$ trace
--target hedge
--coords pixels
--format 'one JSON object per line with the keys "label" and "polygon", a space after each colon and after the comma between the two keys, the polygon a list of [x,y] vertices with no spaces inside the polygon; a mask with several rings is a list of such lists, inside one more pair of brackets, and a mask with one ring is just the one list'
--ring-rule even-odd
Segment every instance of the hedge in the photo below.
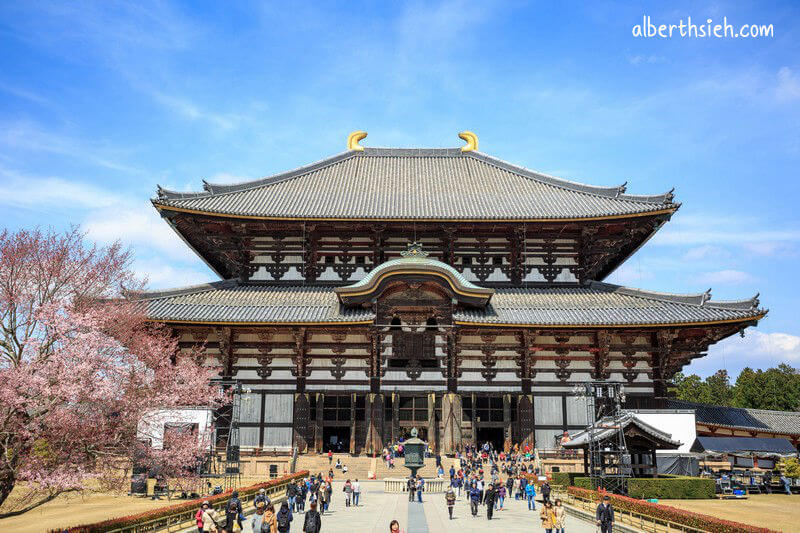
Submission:
{"label": "hedge", "polygon": [[[643,499],[712,499],[715,494],[715,480],[685,476],[679,476],[663,475],[656,478],[632,478],[628,480],[628,497]],[[572,478],[571,486],[588,490],[595,488],[591,486],[590,478],[585,476],[577,477]]]}
{"label": "hedge", "polygon": [[570,487],[566,490],[573,496],[591,501],[599,501],[602,496],[608,495],[615,509],[638,513],[659,520],[668,521],[713,533],[776,533],[772,530],[722,519],[711,516],[684,510],[661,504],[651,503],[646,501],[599,491],[588,490],[576,487]]}
{"label": "hedge", "polygon": [[560,485],[566,487],[575,485],[575,478],[579,477],[583,477],[586,475],[584,473],[570,472],[552,472],[551,475],[551,479],[553,484]]}
{"label": "hedge", "polygon": [[[142,513],[115,518],[92,524],[76,526],[67,528],[60,528],[50,531],[50,533],[101,533],[150,521],[198,509],[203,501],[208,501],[213,506],[227,501],[234,489],[229,489],[222,493],[173,505],[150,510]],[[307,471],[302,471],[287,475],[262,483],[236,489],[242,499],[257,492],[263,488],[269,488],[287,481],[305,478],[310,473]]]}

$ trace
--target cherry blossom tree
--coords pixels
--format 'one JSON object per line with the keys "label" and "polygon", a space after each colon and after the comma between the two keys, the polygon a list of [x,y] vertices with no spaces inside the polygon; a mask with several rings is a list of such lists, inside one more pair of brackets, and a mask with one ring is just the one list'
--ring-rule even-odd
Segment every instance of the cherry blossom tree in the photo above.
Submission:
{"label": "cherry blossom tree", "polygon": [[188,406],[214,406],[223,400],[210,381],[216,369],[202,366],[200,357],[178,355],[177,340],[165,329],[146,321],[142,307],[130,296],[143,287],[131,271],[131,253],[117,244],[102,248],[88,245],[77,227],[62,234],[40,230],[0,231],[0,506],[17,485],[26,491],[21,504],[0,517],[26,512],[65,492],[125,486],[134,453],[144,453],[166,471],[185,471],[192,457],[202,452],[187,445],[188,439],[160,450],[142,449],[137,440],[137,422],[153,408],[173,409]]}

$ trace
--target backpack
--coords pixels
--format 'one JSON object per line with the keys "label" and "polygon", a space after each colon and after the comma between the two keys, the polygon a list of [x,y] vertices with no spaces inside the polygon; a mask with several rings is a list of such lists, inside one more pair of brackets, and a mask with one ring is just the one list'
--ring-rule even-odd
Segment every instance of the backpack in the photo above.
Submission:
{"label": "backpack", "polygon": [[289,518],[289,513],[279,513],[277,523],[279,529],[284,530],[285,528],[287,531],[290,523]]}
{"label": "backpack", "polygon": [[310,512],[305,515],[304,528],[305,533],[318,533],[316,520],[317,514],[316,512]]}

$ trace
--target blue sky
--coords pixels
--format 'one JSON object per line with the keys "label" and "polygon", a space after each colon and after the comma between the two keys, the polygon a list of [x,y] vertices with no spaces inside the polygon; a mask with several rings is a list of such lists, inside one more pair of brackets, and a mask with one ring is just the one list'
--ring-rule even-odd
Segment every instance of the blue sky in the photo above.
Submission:
{"label": "blue sky", "polygon": [[[481,151],[531,168],[590,184],[615,185],[628,180],[630,193],[659,193],[674,187],[682,207],[663,230],[609,279],[617,283],[670,292],[701,292],[712,286],[715,299],[744,298],[758,292],[771,315],[745,337],[724,341],[687,369],[705,375],[723,367],[735,375],[743,366],[768,367],[784,361],[800,367],[799,289],[800,221],[796,180],[800,166],[800,5],[792,2],[685,2],[651,3],[583,2],[555,7],[552,2],[272,3],[220,2],[138,2],[5,2],[0,5],[0,207],[8,228],[79,224],[100,244],[120,239],[135,249],[137,270],[157,288],[213,280],[213,275],[170,231],[148,203],[158,184],[177,190],[199,190],[202,178],[215,182],[251,180],[342,152],[349,131],[368,130],[367,146],[461,146],[455,134],[467,128],[479,134]],[[645,39],[632,37],[632,29],[646,14],[657,24],[686,20],[775,25],[773,39]]]}

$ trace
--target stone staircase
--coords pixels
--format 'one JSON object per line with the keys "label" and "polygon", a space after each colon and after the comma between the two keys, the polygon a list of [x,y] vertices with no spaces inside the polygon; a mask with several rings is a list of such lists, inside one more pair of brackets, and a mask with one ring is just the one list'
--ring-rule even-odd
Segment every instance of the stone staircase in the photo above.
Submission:
{"label": "stone staircase", "polygon": [[[395,459],[395,468],[390,470],[382,459],[365,456],[352,457],[348,454],[334,454],[331,466],[326,455],[299,455],[297,462],[297,470],[307,470],[313,474],[320,472],[325,475],[332,466],[336,464],[338,458],[342,464],[348,467],[348,473],[343,475],[342,471],[334,468],[335,479],[340,480],[346,478],[363,480],[368,478],[368,472],[373,471],[377,479],[389,478],[400,478],[407,477],[410,471],[403,466],[404,461],[403,457]],[[425,478],[436,478],[435,458],[426,458],[424,467],[417,472]],[[458,462],[454,459],[443,457],[442,464],[445,471],[445,477],[448,477],[449,467],[454,463],[458,469]]]}

